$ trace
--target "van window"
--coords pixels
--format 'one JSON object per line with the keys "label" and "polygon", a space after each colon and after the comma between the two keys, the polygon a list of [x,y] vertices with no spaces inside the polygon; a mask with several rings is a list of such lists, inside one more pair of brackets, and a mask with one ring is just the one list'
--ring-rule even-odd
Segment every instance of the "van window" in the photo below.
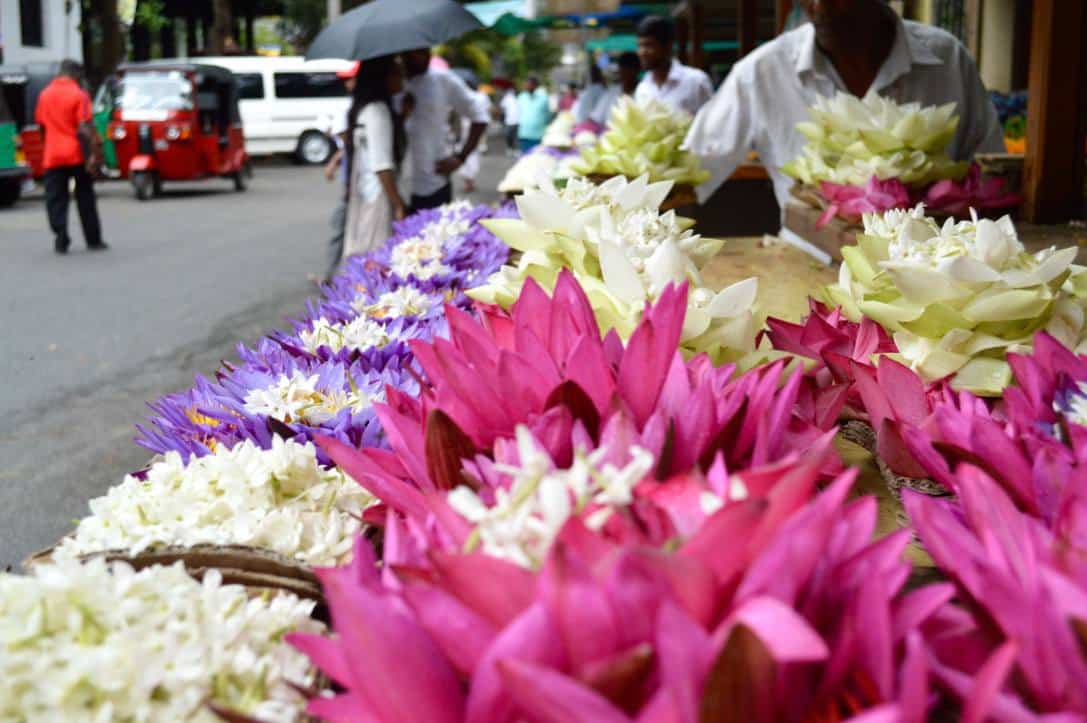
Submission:
{"label": "van window", "polygon": [[265,97],[262,74],[258,73],[236,73],[235,76],[238,86],[239,94],[239,99],[243,100],[252,99],[262,99]]}
{"label": "van window", "polygon": [[335,73],[276,72],[274,76],[276,98],[305,98],[342,97],[346,95],[346,88],[342,80],[337,77]]}

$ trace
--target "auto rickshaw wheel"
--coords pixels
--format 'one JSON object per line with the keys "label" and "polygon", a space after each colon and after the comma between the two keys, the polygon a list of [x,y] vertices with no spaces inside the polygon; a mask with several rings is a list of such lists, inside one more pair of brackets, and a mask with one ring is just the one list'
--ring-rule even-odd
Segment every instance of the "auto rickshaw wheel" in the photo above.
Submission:
{"label": "auto rickshaw wheel", "polygon": [[144,201],[151,199],[155,194],[157,189],[161,189],[161,181],[157,178],[157,174],[144,171],[132,173],[131,180],[137,200]]}
{"label": "auto rickshaw wheel", "polygon": [[7,207],[12,205],[17,202],[21,194],[21,179],[17,180],[0,183],[0,207]]}
{"label": "auto rickshaw wheel", "polygon": [[241,192],[246,191],[248,183],[246,170],[243,168],[235,172],[233,176],[234,187],[236,191]]}

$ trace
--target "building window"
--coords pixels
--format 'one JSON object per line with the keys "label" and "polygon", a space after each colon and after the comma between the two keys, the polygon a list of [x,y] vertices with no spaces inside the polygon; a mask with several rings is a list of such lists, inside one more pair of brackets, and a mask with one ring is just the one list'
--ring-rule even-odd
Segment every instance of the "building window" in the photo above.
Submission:
{"label": "building window", "polygon": [[42,4],[41,0],[19,0],[21,40],[21,44],[25,46],[44,47],[43,16]]}

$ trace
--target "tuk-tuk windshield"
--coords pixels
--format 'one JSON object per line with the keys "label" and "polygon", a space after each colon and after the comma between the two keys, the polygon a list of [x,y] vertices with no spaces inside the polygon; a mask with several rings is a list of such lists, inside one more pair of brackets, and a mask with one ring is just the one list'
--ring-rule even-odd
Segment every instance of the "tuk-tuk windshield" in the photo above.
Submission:
{"label": "tuk-tuk windshield", "polygon": [[184,74],[178,71],[153,71],[149,72],[125,73],[117,83],[117,106],[123,110],[130,111],[163,110],[192,110],[194,106],[192,81]]}

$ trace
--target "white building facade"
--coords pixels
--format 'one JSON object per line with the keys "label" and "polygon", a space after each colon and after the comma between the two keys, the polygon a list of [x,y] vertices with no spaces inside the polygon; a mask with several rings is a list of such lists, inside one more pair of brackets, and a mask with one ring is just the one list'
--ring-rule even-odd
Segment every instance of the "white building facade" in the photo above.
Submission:
{"label": "white building facade", "polygon": [[0,0],[0,43],[3,64],[19,64],[57,61],[68,58],[82,61],[82,41],[80,33],[80,0]]}

